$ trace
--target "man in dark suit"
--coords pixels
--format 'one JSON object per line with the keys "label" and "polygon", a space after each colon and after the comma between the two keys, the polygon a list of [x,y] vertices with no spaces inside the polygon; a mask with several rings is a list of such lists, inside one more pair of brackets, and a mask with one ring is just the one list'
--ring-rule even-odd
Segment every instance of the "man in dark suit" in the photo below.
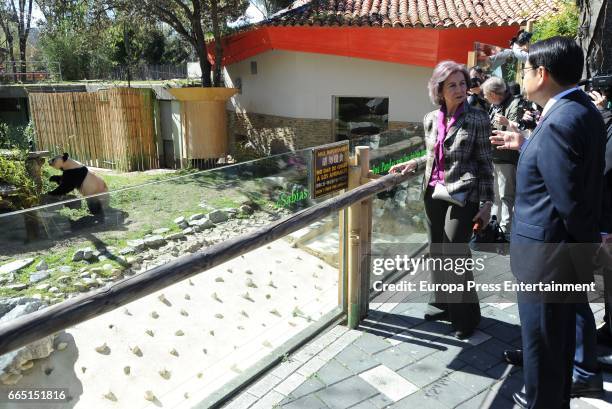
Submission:
{"label": "man in dark suit", "polygon": [[[575,284],[592,282],[594,267],[591,262],[600,240],[599,226],[601,210],[604,165],[605,133],[602,118],[586,94],[577,87],[583,68],[583,53],[574,40],[562,37],[555,37],[533,44],[523,71],[525,92],[528,99],[544,107],[541,120],[529,139],[523,143],[517,170],[515,213],[511,241],[511,269],[520,283],[556,283]],[[581,368],[589,369],[586,374],[574,371],[574,379],[597,374],[597,363],[592,360],[594,344],[594,321],[580,322],[579,345],[576,345],[576,316],[589,317],[586,293],[578,291],[568,292],[521,292],[517,293],[521,324],[526,392],[514,394],[514,399],[521,406],[532,409],[541,408],[549,409],[568,408],[572,386],[573,357],[582,358]],[[512,148],[513,140],[503,147]]]}

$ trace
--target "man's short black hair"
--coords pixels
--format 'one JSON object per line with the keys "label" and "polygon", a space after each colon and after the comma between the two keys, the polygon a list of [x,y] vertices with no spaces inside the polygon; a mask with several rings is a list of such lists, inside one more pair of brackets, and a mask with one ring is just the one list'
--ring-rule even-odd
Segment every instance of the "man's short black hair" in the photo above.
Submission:
{"label": "man's short black hair", "polygon": [[528,60],[532,67],[536,68],[541,66],[545,68],[559,85],[564,86],[577,84],[581,77],[583,70],[584,59],[583,52],[579,45],[572,38],[559,36],[555,36],[545,40],[539,41],[530,46]]}
{"label": "man's short black hair", "polygon": [[476,77],[472,77],[471,79],[470,77],[470,83],[469,87],[470,89],[478,87],[480,87],[482,83],[482,81],[480,78]]}

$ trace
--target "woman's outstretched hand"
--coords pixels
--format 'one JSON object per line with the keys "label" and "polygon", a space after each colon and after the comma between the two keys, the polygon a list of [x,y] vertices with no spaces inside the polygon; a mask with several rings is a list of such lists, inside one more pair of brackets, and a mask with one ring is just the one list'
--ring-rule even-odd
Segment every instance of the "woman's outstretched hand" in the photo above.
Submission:
{"label": "woman's outstretched hand", "polygon": [[389,173],[399,173],[403,175],[407,173],[411,172],[416,168],[416,164],[413,160],[401,163],[400,163],[393,166],[389,169]]}

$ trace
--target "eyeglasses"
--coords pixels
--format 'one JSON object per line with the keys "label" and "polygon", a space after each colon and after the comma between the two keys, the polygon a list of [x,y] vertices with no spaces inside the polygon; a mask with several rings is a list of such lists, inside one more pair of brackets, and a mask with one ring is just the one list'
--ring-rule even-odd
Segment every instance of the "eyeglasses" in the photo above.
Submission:
{"label": "eyeglasses", "polygon": [[523,80],[525,76],[525,72],[531,70],[535,70],[539,67],[523,67],[525,68],[521,68],[521,77]]}

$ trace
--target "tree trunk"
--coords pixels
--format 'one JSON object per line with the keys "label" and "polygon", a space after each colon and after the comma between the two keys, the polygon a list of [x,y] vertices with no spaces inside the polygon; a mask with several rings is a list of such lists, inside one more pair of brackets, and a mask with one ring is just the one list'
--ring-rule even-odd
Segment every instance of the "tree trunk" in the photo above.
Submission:
{"label": "tree trunk", "polygon": [[211,0],[210,4],[211,6],[211,17],[213,29],[213,33],[215,45],[215,55],[214,78],[214,87],[221,87],[221,76],[222,66],[223,50],[221,42],[221,36],[219,22],[218,9],[217,0]]}
{"label": "tree trunk", "polygon": [[589,78],[593,76],[607,74],[612,74],[612,2],[609,0],[577,0],[578,4],[581,9],[579,39],[585,55],[585,76]]}
{"label": "tree trunk", "polygon": [[212,87],[211,76],[212,67],[208,59],[204,33],[199,15],[197,13],[192,21],[192,29],[195,36],[195,41],[193,44],[199,59],[201,69],[202,77],[201,79],[203,87]]}
{"label": "tree trunk", "polygon": [[25,74],[27,70],[26,63],[26,59],[27,37],[21,36],[20,34],[19,43],[20,65],[20,71],[22,75],[22,80],[27,80],[27,78]]}

